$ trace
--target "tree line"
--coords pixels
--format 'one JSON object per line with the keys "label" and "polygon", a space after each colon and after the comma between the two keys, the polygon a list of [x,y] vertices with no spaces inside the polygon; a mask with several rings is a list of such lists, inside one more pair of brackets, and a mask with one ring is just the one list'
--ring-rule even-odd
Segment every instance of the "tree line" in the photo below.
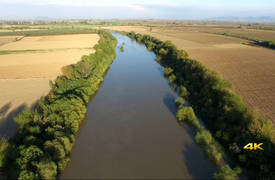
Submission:
{"label": "tree line", "polygon": [[14,119],[18,126],[18,130],[15,136],[8,141],[4,139],[0,139],[0,167],[6,176],[12,179],[56,179],[58,175],[62,172],[70,161],[70,153],[75,141],[75,136],[79,129],[79,125],[84,118],[86,113],[86,107],[89,101],[90,96],[96,93],[101,82],[103,81],[104,75],[115,57],[115,48],[117,41],[111,34],[103,31],[98,31],[100,38],[99,43],[94,47],[96,51],[94,54],[86,55],[76,64],[67,66],[62,69],[63,75],[56,78],[55,82],[50,82],[51,89],[48,95],[38,102],[37,107],[32,111],[26,110],[21,113]]}
{"label": "tree line", "polygon": [[268,41],[257,41],[256,44],[262,46],[273,49],[275,49],[275,41],[270,41],[272,40]]}
{"label": "tree line", "polygon": [[[256,113],[245,106],[241,98],[233,91],[230,83],[222,79],[219,74],[207,68],[202,64],[196,60],[189,58],[187,52],[178,49],[169,41],[164,42],[158,39],[148,35],[142,35],[131,32],[125,34],[139,42],[145,44],[148,49],[153,51],[157,56],[157,60],[161,65],[165,67],[164,73],[168,76],[169,82],[176,85],[176,87],[185,87],[189,94],[186,98],[198,116],[205,124],[213,136],[221,145],[233,162],[247,169],[250,173],[251,177],[261,179],[275,179],[275,164],[274,160],[275,154],[274,138],[275,136],[273,124],[270,120],[265,120]],[[196,128],[197,124],[194,120],[191,109],[183,109],[179,108],[177,115],[178,119],[186,114],[189,119],[192,118],[191,122]],[[263,151],[259,150],[255,151],[249,151],[242,148],[250,142],[257,143],[263,143]],[[207,132],[201,132],[196,139],[199,142],[208,143],[211,138]],[[224,166],[220,169],[225,174],[217,174],[216,178],[226,177],[226,173],[231,172],[229,168]],[[220,159],[217,155],[214,159]],[[237,170],[235,173],[239,173]]]}

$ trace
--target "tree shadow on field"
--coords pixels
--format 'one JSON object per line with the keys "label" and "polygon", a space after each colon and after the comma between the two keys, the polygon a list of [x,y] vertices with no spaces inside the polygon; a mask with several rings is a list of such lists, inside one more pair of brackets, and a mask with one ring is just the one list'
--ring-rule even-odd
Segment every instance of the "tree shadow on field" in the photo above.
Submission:
{"label": "tree shadow on field", "polygon": [[[1,114],[0,119],[0,138],[4,137],[8,139],[12,137],[15,133],[17,129],[17,125],[13,120],[13,118],[17,115],[23,110],[27,108],[26,104],[23,104],[13,109],[7,114]],[[5,110],[7,113],[10,109],[10,107],[8,108],[7,104],[0,108],[1,109],[5,109]]]}
{"label": "tree shadow on field", "polygon": [[6,112],[7,113],[11,106],[11,103],[8,103],[6,104],[2,107],[0,107],[0,117],[5,116]]}
{"label": "tree shadow on field", "polygon": [[18,126],[17,125],[14,121],[14,117],[15,117],[21,112],[26,109],[32,109],[36,107],[39,100],[37,100],[30,106],[28,106],[24,103],[12,109],[11,109],[12,107],[10,102],[1,107],[0,108],[0,139],[4,137],[8,139],[10,139],[16,132]]}

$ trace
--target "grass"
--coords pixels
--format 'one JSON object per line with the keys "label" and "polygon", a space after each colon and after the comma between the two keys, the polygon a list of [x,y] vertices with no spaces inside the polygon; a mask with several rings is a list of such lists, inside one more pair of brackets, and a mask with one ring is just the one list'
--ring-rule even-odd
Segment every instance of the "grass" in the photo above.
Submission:
{"label": "grass", "polygon": [[0,55],[14,54],[25,53],[41,53],[54,52],[58,51],[71,50],[90,50],[94,48],[58,48],[56,49],[49,49],[45,50],[43,49],[27,50],[10,50],[0,51]]}
{"label": "grass", "polygon": [[8,36],[12,35],[23,36],[38,36],[53,35],[57,35],[74,34],[91,34],[96,33],[97,30],[95,29],[91,29],[73,28],[56,28],[52,29],[43,29],[35,31],[24,31],[6,32],[0,32],[0,36]]}

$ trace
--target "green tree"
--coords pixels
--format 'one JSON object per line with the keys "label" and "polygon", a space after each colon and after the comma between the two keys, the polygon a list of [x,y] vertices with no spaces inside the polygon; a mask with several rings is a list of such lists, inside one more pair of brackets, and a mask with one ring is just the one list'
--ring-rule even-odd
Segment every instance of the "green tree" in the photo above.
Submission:
{"label": "green tree", "polygon": [[230,180],[237,179],[238,174],[239,174],[243,171],[239,168],[235,168],[234,170],[231,169],[229,165],[226,165],[222,167],[220,171],[220,172],[214,174],[214,178],[217,180]]}
{"label": "green tree", "polygon": [[0,138],[0,168],[3,167],[6,156],[7,151],[9,146],[9,144],[6,139],[2,138],[1,140]]}
{"label": "green tree", "polygon": [[209,131],[203,129],[199,131],[198,131],[195,137],[196,142],[200,144],[208,146],[209,145],[213,142],[213,139]]}

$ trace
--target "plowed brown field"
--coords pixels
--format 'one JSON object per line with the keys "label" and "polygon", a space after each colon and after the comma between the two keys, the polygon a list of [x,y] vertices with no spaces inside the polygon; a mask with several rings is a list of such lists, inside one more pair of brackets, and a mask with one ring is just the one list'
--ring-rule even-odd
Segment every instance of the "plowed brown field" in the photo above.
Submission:
{"label": "plowed brown field", "polygon": [[[220,73],[224,79],[231,81],[236,92],[241,95],[246,105],[247,105],[257,110],[266,118],[272,120],[275,125],[275,51],[265,48],[246,45],[247,41],[242,39],[219,35],[206,33],[202,33],[202,29],[204,31],[208,28],[170,27],[153,27],[152,32],[149,27],[121,26],[108,28],[112,30],[127,31],[133,31],[154,36],[162,40],[171,40],[178,48],[186,50],[192,58],[197,59],[208,67]],[[269,39],[275,35],[275,31],[257,30],[230,30],[233,32],[244,34],[256,39]],[[229,30],[224,28],[224,31],[231,31]]]}

